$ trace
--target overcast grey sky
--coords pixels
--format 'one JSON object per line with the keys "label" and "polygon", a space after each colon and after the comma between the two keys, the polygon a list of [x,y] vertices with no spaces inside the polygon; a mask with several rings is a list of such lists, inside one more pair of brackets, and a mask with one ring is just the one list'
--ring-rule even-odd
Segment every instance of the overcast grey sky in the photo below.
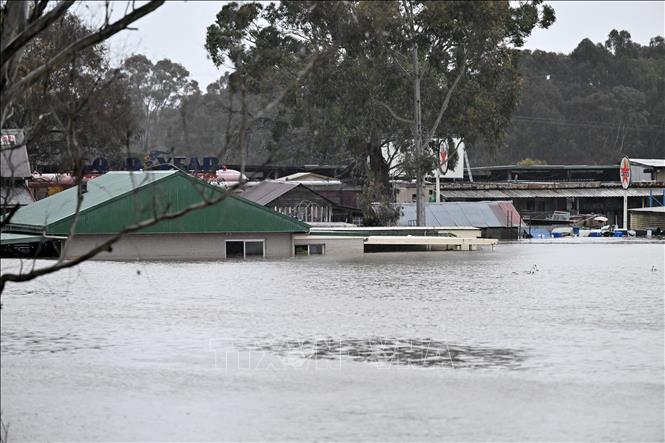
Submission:
{"label": "overcast grey sky", "polygon": [[[144,53],[154,61],[164,58],[168,58],[185,66],[204,91],[206,86],[222,74],[207,57],[204,47],[206,29],[214,20],[216,13],[221,9],[222,1],[191,1],[169,1],[155,12],[136,23],[137,31],[123,31],[111,41],[111,50],[116,54]],[[630,32],[634,41],[646,45],[651,37],[665,34],[665,2],[647,1],[618,1],[614,2],[588,1],[569,2],[554,1],[549,3],[555,8],[557,18],[556,23],[547,30],[537,29],[527,41],[526,48],[567,53],[573,50],[582,39],[587,37],[596,42],[604,42],[612,29],[624,29]]]}

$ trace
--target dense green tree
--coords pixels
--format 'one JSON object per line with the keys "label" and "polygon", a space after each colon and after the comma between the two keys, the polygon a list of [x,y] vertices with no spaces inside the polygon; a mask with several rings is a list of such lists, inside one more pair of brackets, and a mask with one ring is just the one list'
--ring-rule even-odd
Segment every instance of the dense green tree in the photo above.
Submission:
{"label": "dense green tree", "polygon": [[486,149],[470,151],[471,160],[474,165],[493,164],[513,164],[527,158],[544,160],[550,164],[616,164],[624,156],[643,158],[662,158],[665,131],[665,42],[661,36],[654,37],[646,47],[633,42],[629,32],[612,30],[603,45],[584,38],[570,55],[533,51],[523,51],[519,70],[523,81],[520,103],[515,111],[508,131],[506,148],[497,150],[492,157]]}
{"label": "dense green tree", "polygon": [[188,101],[183,98],[187,96],[192,96],[200,94],[197,82],[190,80],[188,71],[181,64],[175,63],[168,59],[160,60],[153,64],[146,56],[140,54],[129,57],[123,64],[123,70],[127,75],[131,93],[138,115],[142,116],[141,132],[137,134],[138,140],[138,147],[145,152],[154,147],[156,142],[164,142],[163,138],[153,136],[152,131],[154,126],[158,124],[161,112],[167,108],[180,108],[180,114],[185,116],[182,120],[181,128],[186,142],[189,134],[186,116],[191,107],[187,105]]}
{"label": "dense green tree", "polygon": [[[5,123],[6,127],[18,127],[26,130],[32,164],[36,167],[43,165],[55,166],[63,170],[72,170],[80,162],[88,162],[100,155],[112,159],[121,156],[134,129],[134,119],[126,79],[122,74],[110,67],[108,51],[105,46],[99,45],[79,51],[75,58],[53,70],[36,82],[26,87],[23,94],[14,101],[12,112]],[[90,35],[93,31],[72,14],[66,14],[26,45],[18,72],[19,77],[25,75],[43,64],[69,45]],[[81,152],[72,152],[71,140],[67,140],[68,134],[75,137]]]}
{"label": "dense green tree", "polygon": [[[365,213],[371,215],[374,201],[390,200],[388,181],[389,170],[382,151],[387,144],[394,144],[407,153],[413,153],[414,141],[438,138],[464,138],[469,144],[481,137],[500,139],[515,103],[518,86],[514,47],[520,47],[535,26],[547,27],[554,19],[553,11],[538,2],[525,2],[512,6],[507,2],[285,2],[264,7],[258,3],[226,4],[208,29],[206,48],[215,63],[233,68],[240,90],[264,95],[266,83],[276,89],[294,80],[299,67],[315,59],[311,69],[282,104],[290,128],[306,128],[311,146],[327,158],[332,146],[354,162],[359,175],[366,176]],[[414,87],[421,90],[419,103],[414,108]],[[416,169],[424,170],[423,159],[416,155]]]}

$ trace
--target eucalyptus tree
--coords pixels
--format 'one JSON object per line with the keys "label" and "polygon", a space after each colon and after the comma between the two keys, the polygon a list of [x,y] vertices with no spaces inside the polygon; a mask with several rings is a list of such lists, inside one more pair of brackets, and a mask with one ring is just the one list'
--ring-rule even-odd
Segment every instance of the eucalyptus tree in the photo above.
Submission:
{"label": "eucalyptus tree", "polygon": [[[32,165],[39,169],[41,165],[65,170],[73,170],[80,160],[90,161],[99,156],[114,160],[120,156],[134,130],[135,116],[132,110],[126,78],[116,69],[111,68],[109,51],[103,44],[81,50],[71,61],[49,71],[47,75],[25,88],[23,93],[14,100],[12,110],[5,123],[9,127],[24,129],[30,150]],[[31,71],[42,65],[67,46],[95,32],[75,15],[68,13],[37,36],[25,47],[19,73]],[[72,151],[67,140],[67,121],[76,119],[75,135],[82,149],[78,154]]]}
{"label": "eucalyptus tree", "polygon": [[[128,79],[129,86],[137,111],[142,117],[141,134],[139,134],[141,149],[146,153],[151,147],[153,142],[152,129],[157,125],[160,114],[166,107],[181,108],[181,112],[187,113],[187,106],[182,106],[184,96],[200,94],[198,83],[189,78],[189,71],[183,66],[168,59],[163,59],[154,63],[143,54],[136,54],[129,57],[124,61],[122,69]],[[187,127],[185,123],[182,130],[187,134]]]}
{"label": "eucalyptus tree", "polygon": [[537,0],[512,5],[508,2],[428,2],[406,1],[376,2],[326,2],[286,1],[265,6],[258,3],[229,4],[224,6],[208,30],[206,47],[213,61],[219,65],[226,63],[245,84],[259,85],[284,77],[293,78],[293,64],[315,51],[319,56],[313,68],[283,104],[288,107],[294,124],[308,127],[313,144],[339,146],[346,157],[353,157],[357,170],[366,176],[364,214],[389,222],[390,211],[376,212],[374,202],[390,203],[389,169],[381,149],[391,142],[406,151],[414,160],[417,178],[431,165],[433,159],[420,149],[426,142],[435,138],[462,138],[472,142],[482,136],[500,140],[516,100],[519,85],[514,48],[522,45],[535,26],[546,28],[555,20],[552,8]]}

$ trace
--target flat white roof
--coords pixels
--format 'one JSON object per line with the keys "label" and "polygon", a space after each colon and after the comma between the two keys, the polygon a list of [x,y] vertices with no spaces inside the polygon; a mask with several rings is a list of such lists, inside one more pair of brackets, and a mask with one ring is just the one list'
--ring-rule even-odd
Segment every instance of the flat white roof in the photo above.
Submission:
{"label": "flat white roof", "polygon": [[665,159],[645,159],[631,158],[629,159],[631,164],[638,164],[646,166],[662,168],[665,168]]}
{"label": "flat white roof", "polygon": [[630,211],[637,212],[642,212],[661,213],[665,213],[665,206],[659,206],[655,207],[651,207],[641,208],[630,209]]}

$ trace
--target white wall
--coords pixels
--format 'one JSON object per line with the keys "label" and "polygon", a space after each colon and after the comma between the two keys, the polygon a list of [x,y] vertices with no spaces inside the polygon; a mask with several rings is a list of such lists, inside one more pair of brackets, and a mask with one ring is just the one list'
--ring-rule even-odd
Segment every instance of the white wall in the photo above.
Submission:
{"label": "white wall", "polygon": [[[126,236],[122,238],[112,246],[112,252],[102,252],[94,258],[99,259],[115,259],[119,260],[138,259],[225,259],[225,240],[243,239],[248,240],[264,240],[264,248],[266,257],[288,257],[293,255],[292,235],[288,233],[260,234],[249,233],[247,234],[135,234]],[[106,240],[109,236],[95,236],[88,235],[75,237],[70,243],[66,258],[78,257]]]}

